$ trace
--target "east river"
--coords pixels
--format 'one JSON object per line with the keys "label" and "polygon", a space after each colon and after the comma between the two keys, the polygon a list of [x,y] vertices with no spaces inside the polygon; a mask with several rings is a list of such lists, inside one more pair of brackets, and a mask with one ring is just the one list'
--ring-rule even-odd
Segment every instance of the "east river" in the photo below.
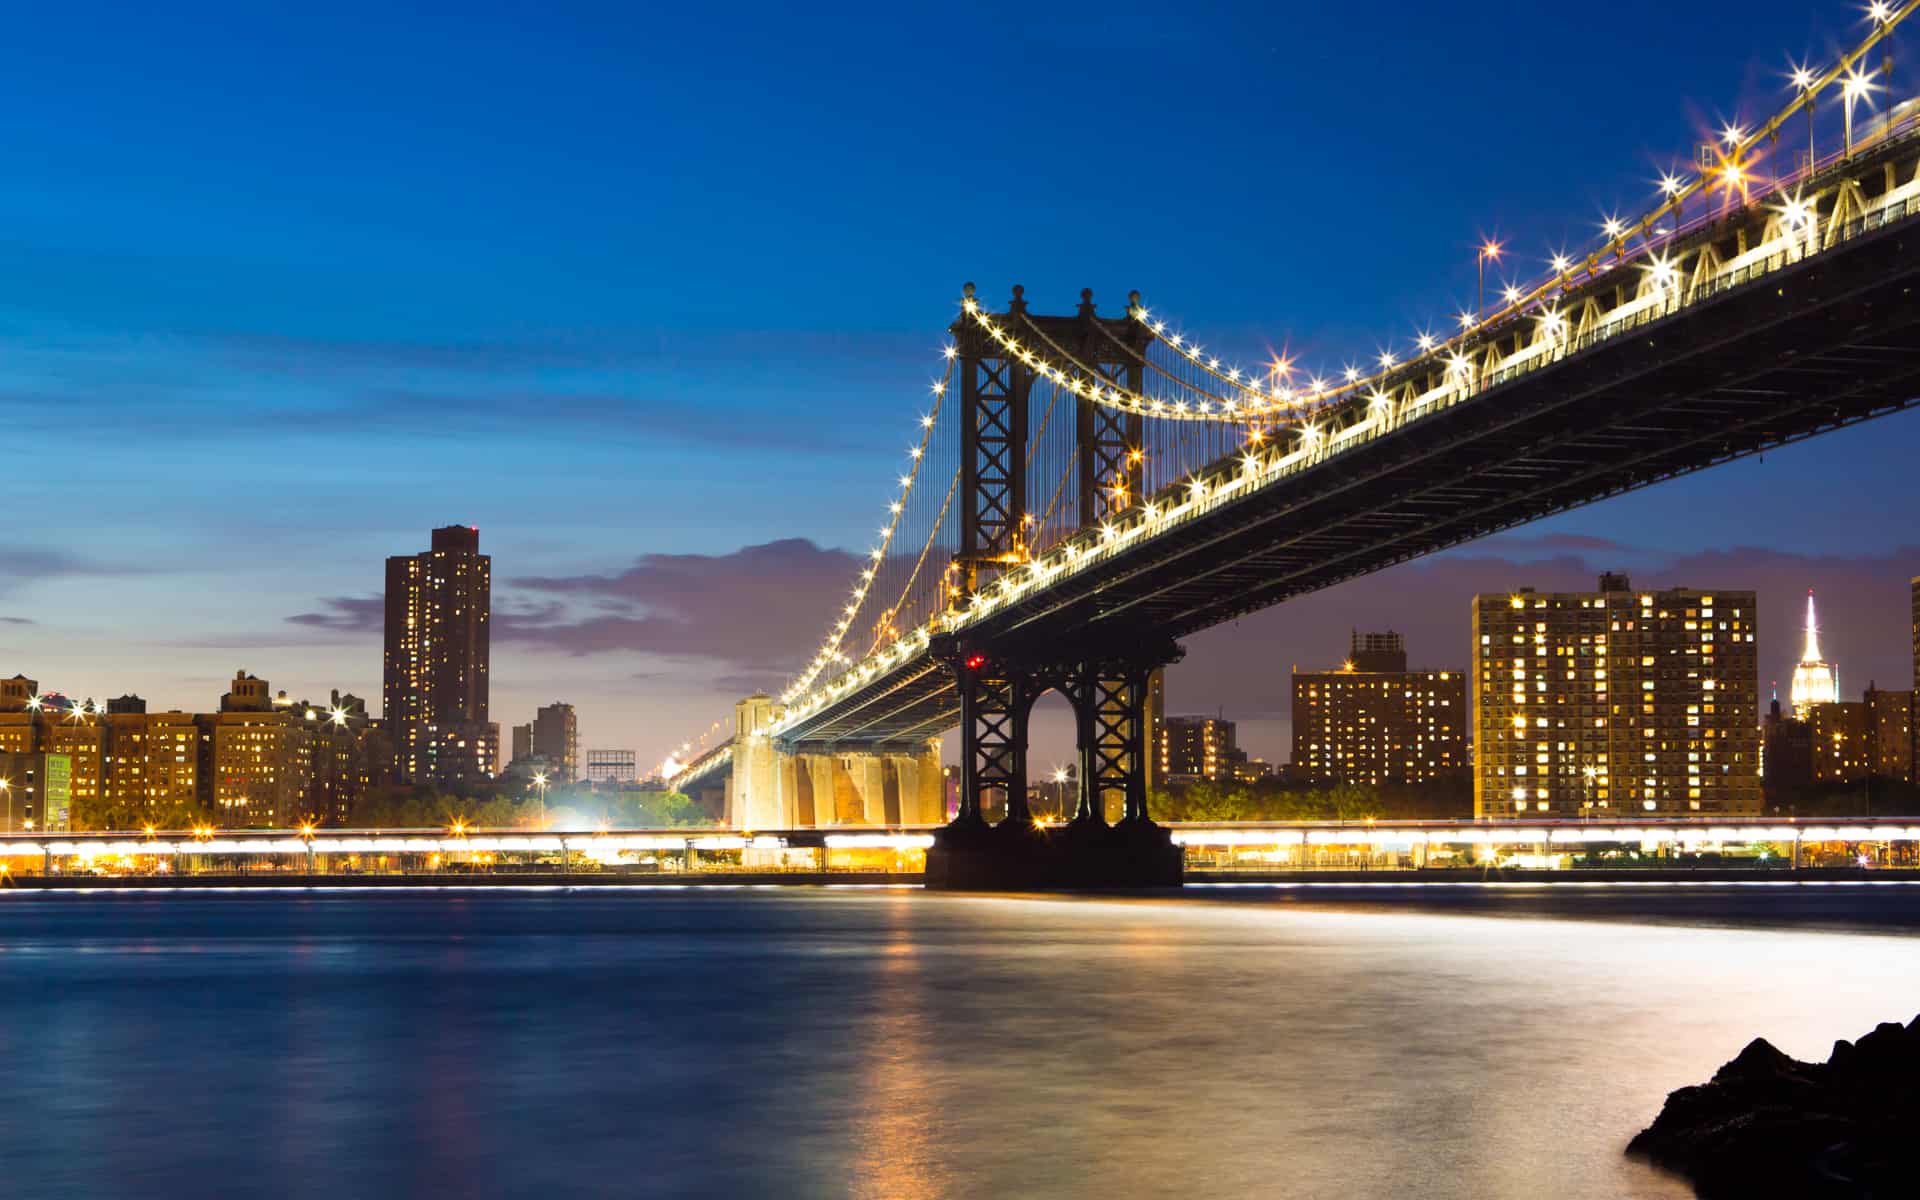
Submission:
{"label": "east river", "polygon": [[1804,1058],[1920,1007],[1920,887],[1589,891],[1199,889],[1169,900],[951,897],[893,889],[490,891],[0,896],[0,1178],[9,1197],[743,1196],[1000,1197],[1668,1197],[1691,1190],[1620,1155],[1672,1088],[1702,1080],[1757,1034]]}

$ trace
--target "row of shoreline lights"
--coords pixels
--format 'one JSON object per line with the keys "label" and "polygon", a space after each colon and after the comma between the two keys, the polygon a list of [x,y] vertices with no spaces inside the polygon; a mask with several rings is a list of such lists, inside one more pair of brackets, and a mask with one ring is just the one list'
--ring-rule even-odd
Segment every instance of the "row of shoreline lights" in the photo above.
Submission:
{"label": "row of shoreline lights", "polygon": [[[1920,6],[1920,0],[1909,0],[1898,7],[1876,1],[1862,10],[1873,27],[1867,37],[1823,73],[1796,63],[1788,77],[1797,95],[1771,119],[1750,131],[1736,121],[1721,129],[1716,167],[1690,179],[1666,172],[1658,182],[1661,199],[1653,209],[1631,224],[1611,215],[1601,224],[1602,245],[1578,261],[1561,252],[1549,257],[1550,277],[1525,288],[1507,282],[1499,294],[1503,305],[1489,314],[1484,309],[1484,276],[1488,262],[1498,263],[1508,248],[1496,238],[1484,238],[1475,253],[1480,292],[1475,312],[1458,314],[1459,332],[1443,340],[1424,330],[1415,336],[1415,351],[1403,361],[1390,343],[1379,352],[1371,375],[1351,363],[1342,368],[1338,382],[1318,374],[1293,387],[1294,361],[1281,354],[1265,372],[1251,372],[1206,355],[1201,345],[1135,303],[1128,314],[1149,327],[1169,349],[1191,365],[1249,397],[1243,412],[1199,413],[1200,419],[1242,420],[1305,400],[1319,403],[1375,388],[1398,370],[1444,354],[1457,361],[1456,351],[1491,327],[1521,313],[1557,290],[1563,293],[1583,277],[1589,282],[1610,266],[1607,259],[1622,260],[1654,249],[1649,236],[1667,235],[1656,223],[1671,214],[1677,222],[1685,200],[1714,185],[1714,175],[1729,194],[1747,195],[1756,181],[1745,156],[1761,141],[1775,137],[1788,119],[1803,109],[1811,113],[1816,96],[1837,82],[1841,87],[1846,125],[1845,152],[1851,155],[1853,109],[1860,102],[1872,105],[1872,93],[1883,86],[1858,69],[1859,60]],[[1171,419],[1194,419],[1195,413],[1156,410],[1140,410]],[[1264,373],[1272,381],[1263,389],[1258,381]],[[1628,243],[1638,237],[1642,244],[1630,252]],[[1114,406],[1136,409],[1131,403]]]}
{"label": "row of shoreline lights", "polygon": [[[1369,376],[1349,364],[1337,384],[1315,375],[1299,390],[1290,384],[1293,362],[1281,356],[1267,373],[1274,378],[1263,390],[1258,374],[1204,355],[1198,342],[1173,331],[1133,297],[1128,315],[1148,326],[1178,357],[1247,396],[1244,406],[1230,401],[1168,404],[1097,379],[1090,381],[1049,364],[999,326],[966,288],[961,307],[1009,353],[1042,376],[1100,405],[1167,419],[1241,423],[1300,409],[1302,402],[1322,404],[1354,394],[1380,395],[1380,384],[1396,372],[1445,353],[1449,370],[1457,371],[1463,359],[1459,349],[1491,325],[1521,314],[1557,288],[1564,293],[1582,273],[1589,280],[1630,256],[1629,243],[1638,236],[1642,244],[1631,255],[1650,253],[1654,246],[1647,234],[1664,235],[1655,223],[1671,213],[1677,221],[1684,201],[1713,185],[1710,171],[1688,180],[1670,173],[1660,180],[1661,203],[1630,225],[1610,216],[1602,226],[1605,242],[1578,262],[1558,253],[1549,261],[1554,275],[1526,290],[1508,283],[1501,294],[1504,305],[1493,312],[1460,313],[1461,332],[1442,341],[1423,331],[1415,340],[1419,351],[1403,363],[1389,346],[1378,355],[1378,370]],[[1765,124],[1749,132],[1736,123],[1722,130],[1717,171],[1729,197],[1737,190],[1745,201],[1753,183],[1745,155],[1803,108],[1811,110],[1815,96],[1841,81],[1847,120],[1847,151],[1851,153],[1852,106],[1880,86],[1858,71],[1857,62],[1919,7],[1920,0],[1907,0],[1897,9],[1877,1],[1864,10],[1874,27],[1868,36],[1821,75],[1797,65],[1790,78],[1799,95]],[[849,661],[838,650],[874,575],[870,568],[821,652],[781,696],[790,705],[830,664]],[[1482,274],[1488,261],[1498,262],[1506,247],[1490,238],[1478,248],[1477,261]],[[876,567],[898,524],[899,506],[879,548],[871,552]],[[950,380],[955,347],[947,346],[948,372],[934,392],[941,396]],[[922,418],[930,433],[933,418]],[[912,474],[901,481],[910,488]]]}

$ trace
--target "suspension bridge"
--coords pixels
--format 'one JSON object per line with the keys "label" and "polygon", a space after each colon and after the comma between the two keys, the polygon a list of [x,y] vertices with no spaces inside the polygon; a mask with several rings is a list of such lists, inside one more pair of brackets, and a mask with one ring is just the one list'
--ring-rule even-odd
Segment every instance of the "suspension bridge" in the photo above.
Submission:
{"label": "suspension bridge", "polygon": [[[1920,1],[1871,7],[1866,35],[1825,69],[1796,68],[1780,109],[1755,126],[1728,125],[1635,219],[1610,220],[1588,253],[1556,256],[1542,279],[1504,287],[1442,336],[1426,333],[1360,367],[1317,375],[1283,357],[1250,369],[1223,361],[1134,293],[1105,313],[1090,290],[1062,314],[1034,312],[1020,287],[996,304],[968,284],[876,542],[812,658],[781,695],[743,701],[728,738],[668,770],[683,790],[726,781],[728,823],[742,829],[891,822],[936,824],[946,816],[936,738],[958,726],[961,746],[959,812],[929,854],[928,881],[952,884],[1177,882],[1180,859],[1147,814],[1147,697],[1153,673],[1180,657],[1179,638],[1274,604],[1510,527],[1909,407],[1920,390],[1920,100],[1885,97],[1892,59],[1870,65]],[[1027,806],[1027,720],[1036,697],[1057,689],[1076,714],[1080,811],[1064,830],[1037,829]]]}

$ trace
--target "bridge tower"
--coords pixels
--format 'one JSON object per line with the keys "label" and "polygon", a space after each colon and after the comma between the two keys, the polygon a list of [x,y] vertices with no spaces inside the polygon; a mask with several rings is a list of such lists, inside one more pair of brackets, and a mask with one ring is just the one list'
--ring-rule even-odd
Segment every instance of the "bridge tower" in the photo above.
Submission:
{"label": "bridge tower", "polygon": [[[1008,353],[976,323],[962,316],[951,326],[961,386],[961,538],[956,561],[961,566],[964,591],[972,592],[992,574],[1023,561],[1027,555],[1029,439],[1034,436],[1028,409],[1034,371]],[[1079,398],[1075,414],[1075,522],[1082,527],[1095,525],[1139,500],[1144,476],[1143,417]],[[1077,312],[1070,317],[1030,314],[1022,286],[1015,285],[1003,321],[1020,338],[1056,346],[1097,372],[1103,381],[1136,393],[1143,390],[1147,350],[1155,336],[1145,324],[1129,317],[1099,317],[1091,289],[1083,289]],[[1129,314],[1140,303],[1137,290],[1129,296]],[[967,283],[964,297],[975,300],[974,284]]]}
{"label": "bridge tower", "polygon": [[[927,880],[930,887],[1001,889],[1064,886],[1162,886],[1180,882],[1180,854],[1168,834],[1148,819],[1149,695],[1154,672],[1183,653],[1170,638],[1144,629],[1137,638],[1102,637],[1097,645],[1054,642],[1040,646],[1009,639],[939,639],[935,650],[956,680],[961,706],[961,789],[959,813],[929,851]],[[1033,372],[970,319],[952,325],[961,385],[961,539],[957,560],[966,592],[1027,559],[1029,411]],[[1142,417],[1078,398],[1073,459],[1077,525],[1096,525],[1140,500],[1144,477]],[[1141,392],[1152,331],[1136,319],[1099,317],[1089,288],[1071,317],[1030,314],[1022,287],[1015,286],[1003,323],[1023,343],[1058,347],[1117,387]],[[1080,802],[1074,819],[1062,830],[1036,824],[1028,802],[1028,726],[1033,703],[1048,690],[1060,691],[1075,711]],[[1005,819],[990,827],[985,821],[986,797],[997,793],[1005,798]],[[1109,796],[1121,799],[1122,821],[1109,827],[1103,810]]]}

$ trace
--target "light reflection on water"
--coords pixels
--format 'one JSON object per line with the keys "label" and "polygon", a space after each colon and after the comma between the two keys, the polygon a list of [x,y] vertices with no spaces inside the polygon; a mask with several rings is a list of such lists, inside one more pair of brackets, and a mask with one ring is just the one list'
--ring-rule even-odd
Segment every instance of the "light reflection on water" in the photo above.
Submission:
{"label": "light reflection on water", "polygon": [[[1920,959],[1907,935],[1761,927],[1806,900],[1763,893],[1721,894],[1705,909],[1677,899],[1558,896],[1460,901],[1438,911],[1331,896],[1238,890],[1204,900],[1081,900],[798,891],[4,898],[0,905],[0,1058],[9,1092],[0,1156],[12,1196],[748,1195],[925,1198],[971,1196],[1683,1196],[1687,1189],[1619,1157],[1671,1088],[1702,1079],[1757,1033],[1804,1057],[1920,1006]],[[1819,901],[1828,920],[1897,910],[1920,923],[1920,900],[1884,892]]]}

